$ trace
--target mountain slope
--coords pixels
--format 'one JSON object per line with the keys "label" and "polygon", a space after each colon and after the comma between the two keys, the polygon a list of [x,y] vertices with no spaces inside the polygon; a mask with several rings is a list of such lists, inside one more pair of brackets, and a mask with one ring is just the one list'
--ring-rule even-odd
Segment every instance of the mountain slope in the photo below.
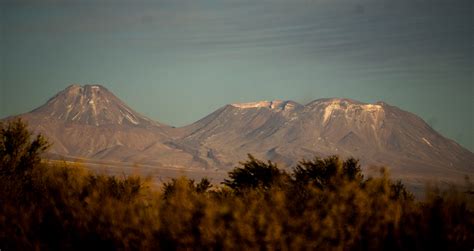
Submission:
{"label": "mountain slope", "polygon": [[272,106],[272,102],[260,102],[228,105],[186,128],[187,134],[179,140],[181,145],[189,145],[200,149],[199,156],[203,158],[211,151],[213,162],[224,164],[224,168],[230,168],[245,157],[248,152],[262,158],[269,159],[290,166],[302,158],[310,158],[335,154],[360,158],[365,165],[379,165],[390,166],[395,176],[404,176],[406,172],[413,174],[434,176],[458,173],[468,174],[473,171],[474,154],[452,141],[443,137],[421,119],[415,115],[384,103],[367,104],[353,100],[333,98],[316,100],[304,106],[291,101],[273,101],[280,104],[286,103],[292,105],[287,109],[282,109]]}
{"label": "mountain slope", "polygon": [[437,178],[447,180],[462,179],[464,175],[472,175],[474,168],[474,154],[436,132],[418,116],[382,102],[370,104],[348,99],[319,99],[304,105],[291,101],[278,100],[226,105],[197,122],[181,128],[174,128],[152,120],[134,111],[101,85],[72,85],[59,93],[42,106],[28,113],[19,116],[27,120],[34,131],[44,133],[54,144],[49,154],[56,156],[77,157],[170,167],[229,170],[245,159],[248,153],[279,163],[282,167],[290,167],[303,158],[336,154],[345,157],[353,156],[360,159],[365,168],[375,165],[389,166],[395,178],[423,180]]}
{"label": "mountain slope", "polygon": [[[170,147],[165,143],[172,138],[167,134],[173,128],[152,120],[134,111],[104,87],[100,85],[71,85],[53,97],[42,106],[28,113],[19,115],[28,122],[31,129],[44,134],[48,139],[54,143],[49,153],[58,156],[80,157],[94,159],[130,162],[155,165],[159,166],[166,165],[201,167],[200,163],[196,164],[193,155],[175,147]],[[157,151],[163,156],[171,156],[174,158],[161,158],[154,155]]]}
{"label": "mountain slope", "polygon": [[50,99],[47,103],[29,113],[48,120],[53,120],[92,126],[121,126],[151,128],[164,128],[169,127],[152,120],[134,111],[104,87],[100,85],[86,85],[83,87],[79,85],[71,85]]}

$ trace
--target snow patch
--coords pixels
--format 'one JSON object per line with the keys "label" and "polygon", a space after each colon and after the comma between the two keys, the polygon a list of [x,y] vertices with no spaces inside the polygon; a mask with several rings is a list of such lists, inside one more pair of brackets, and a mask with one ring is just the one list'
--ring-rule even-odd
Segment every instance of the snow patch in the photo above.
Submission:
{"label": "snow patch", "polygon": [[273,101],[263,101],[244,103],[238,103],[230,104],[234,107],[242,109],[261,108],[266,108],[274,110],[286,110],[295,108],[296,106],[290,102],[281,100],[275,100]]}
{"label": "snow patch", "polygon": [[326,124],[328,122],[329,118],[335,110],[340,110],[341,108],[339,102],[334,102],[326,106],[326,107],[324,111],[323,118],[323,123]]}
{"label": "snow patch", "polygon": [[431,147],[433,147],[433,146],[426,138],[422,137],[422,139],[425,143]]}
{"label": "snow patch", "polygon": [[128,120],[132,123],[136,125],[140,124],[133,118],[133,117],[128,114],[125,115]]}
{"label": "snow patch", "polygon": [[79,117],[80,119],[79,115],[80,117],[80,113],[77,113],[72,119],[73,121],[77,118]]}
{"label": "snow patch", "polygon": [[379,111],[383,109],[381,105],[365,104],[367,105],[361,105],[359,106],[363,109],[362,110],[370,112],[375,112]]}
{"label": "snow patch", "polygon": [[97,115],[97,111],[95,103],[93,100],[90,100],[89,103],[92,107],[92,110],[95,117]]}
{"label": "snow patch", "polygon": [[70,116],[69,115],[73,108],[71,104],[69,104],[68,106],[67,104],[66,110],[67,108],[65,117],[66,119]]}
{"label": "snow patch", "polygon": [[271,102],[267,101],[261,101],[257,102],[242,103],[230,104],[235,107],[244,109],[255,108],[267,107],[270,108],[271,104]]}
{"label": "snow patch", "polygon": [[360,104],[348,103],[346,100],[333,100],[329,103],[326,103],[326,107],[324,109],[323,120],[323,124],[327,124],[331,116],[333,115],[334,111],[343,111],[346,119],[353,117],[355,111],[359,110],[363,112],[368,113],[371,118],[375,121],[379,121],[379,114],[383,111],[383,107],[381,105],[371,104]]}
{"label": "snow patch", "polygon": [[283,108],[285,107],[280,106],[285,102],[281,100],[275,100],[271,102],[270,103],[270,108],[272,109]]}

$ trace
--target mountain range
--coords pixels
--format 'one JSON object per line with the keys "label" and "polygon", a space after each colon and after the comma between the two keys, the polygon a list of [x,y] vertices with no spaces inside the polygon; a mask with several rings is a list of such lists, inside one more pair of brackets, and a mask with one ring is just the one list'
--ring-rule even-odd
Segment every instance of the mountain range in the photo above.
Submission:
{"label": "mountain range", "polygon": [[432,179],[452,181],[474,174],[474,154],[453,141],[442,136],[416,115],[382,102],[370,104],[348,99],[337,98],[319,99],[304,105],[291,101],[274,100],[226,105],[191,125],[177,128],[155,121],[138,113],[124,103],[106,88],[100,85],[71,85],[38,108],[30,112],[9,118],[20,117],[27,121],[33,131],[44,134],[53,144],[47,155],[51,158],[80,158],[138,164],[160,167],[209,170],[230,170],[250,153],[259,158],[271,160],[286,168],[293,166],[300,160],[337,154],[343,157],[354,157],[359,158],[365,171],[370,172],[370,166],[387,166],[396,178],[420,182]]}

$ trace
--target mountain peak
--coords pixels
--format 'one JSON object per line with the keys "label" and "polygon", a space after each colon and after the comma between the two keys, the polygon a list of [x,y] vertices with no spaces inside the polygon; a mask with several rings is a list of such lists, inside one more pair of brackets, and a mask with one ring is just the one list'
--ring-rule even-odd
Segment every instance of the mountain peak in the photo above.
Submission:
{"label": "mountain peak", "polygon": [[108,91],[103,85],[99,84],[87,84],[82,86],[82,85],[73,83],[64,89],[68,91],[73,91],[89,89],[93,89],[98,90],[102,89]]}
{"label": "mountain peak", "polygon": [[364,110],[372,110],[381,109],[388,104],[384,103],[386,102],[379,101],[375,103],[366,103],[351,99],[345,98],[325,98],[323,99],[318,99],[311,102],[306,105],[306,107],[329,107],[352,108],[360,108]]}
{"label": "mountain peak", "polygon": [[353,119],[357,118],[366,117],[372,121],[378,123],[384,116],[384,103],[378,102],[374,104],[366,103],[350,99],[344,98],[328,98],[324,99],[319,99],[312,102],[306,105],[307,108],[311,110],[321,110],[323,113],[323,118],[322,123],[325,125],[333,118],[339,115],[347,119]]}
{"label": "mountain peak", "polygon": [[291,110],[297,107],[301,106],[301,105],[293,101],[274,100],[272,101],[262,101],[243,103],[237,103],[231,104],[231,106],[242,109],[267,108],[267,109],[276,110]]}
{"label": "mountain peak", "polygon": [[97,84],[90,84],[82,86],[77,84],[72,84],[49,100],[46,104],[35,110],[31,113],[37,113],[46,118],[60,120],[67,122],[85,124],[93,126],[111,125],[115,124],[119,125],[136,126],[157,126],[159,124],[134,111],[118,98],[104,86]]}
{"label": "mountain peak", "polygon": [[367,104],[353,99],[347,98],[340,98],[334,97],[332,98],[325,98],[317,99],[307,104],[306,106],[311,106],[323,104],[338,104],[342,105],[359,104]]}

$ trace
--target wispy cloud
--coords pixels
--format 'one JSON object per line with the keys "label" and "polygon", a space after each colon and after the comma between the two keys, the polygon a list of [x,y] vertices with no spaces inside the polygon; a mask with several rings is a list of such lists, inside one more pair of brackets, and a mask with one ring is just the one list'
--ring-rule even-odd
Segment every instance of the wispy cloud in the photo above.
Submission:
{"label": "wispy cloud", "polygon": [[[143,84],[156,83],[173,93],[185,85],[193,95],[208,95],[212,92],[222,100],[241,93],[248,93],[247,88],[259,88],[260,92],[284,98],[288,94],[295,99],[310,100],[317,96],[355,93],[355,97],[387,97],[405,104],[407,95],[414,100],[424,100],[433,106],[438,104],[422,92],[430,85],[451,84],[441,92],[451,91],[465,97],[472,92],[472,70],[474,66],[474,55],[472,19],[473,0],[158,0],[5,0],[0,2],[1,14],[0,18],[1,32],[0,46],[6,74],[0,74],[10,91],[17,83],[29,84],[69,81],[80,79],[103,79],[121,82],[131,81]],[[400,88],[420,87],[419,91],[395,92],[394,83]],[[441,121],[454,115],[445,108],[437,117]],[[171,96],[159,93],[157,98],[172,101]],[[473,104],[459,106],[465,113]],[[464,120],[460,123],[472,127],[472,120]],[[9,107],[15,107],[15,101],[8,97]],[[209,107],[211,98],[203,101],[203,107]],[[207,108],[198,108],[203,115],[208,112]],[[439,128],[447,128],[440,121]],[[180,114],[171,110],[168,114]]]}

